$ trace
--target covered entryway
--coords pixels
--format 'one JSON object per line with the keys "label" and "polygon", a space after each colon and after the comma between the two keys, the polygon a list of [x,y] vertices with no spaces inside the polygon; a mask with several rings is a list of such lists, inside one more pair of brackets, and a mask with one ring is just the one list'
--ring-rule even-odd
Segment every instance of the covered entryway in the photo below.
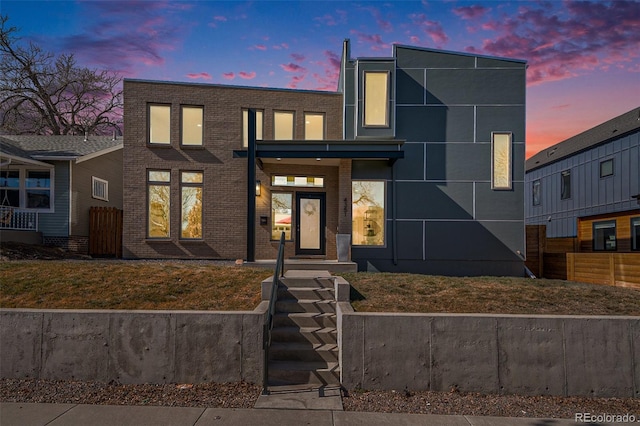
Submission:
{"label": "covered entryway", "polygon": [[296,197],[296,255],[325,255],[326,252],[324,231],[326,222],[326,198],[325,193],[303,193],[297,192]]}

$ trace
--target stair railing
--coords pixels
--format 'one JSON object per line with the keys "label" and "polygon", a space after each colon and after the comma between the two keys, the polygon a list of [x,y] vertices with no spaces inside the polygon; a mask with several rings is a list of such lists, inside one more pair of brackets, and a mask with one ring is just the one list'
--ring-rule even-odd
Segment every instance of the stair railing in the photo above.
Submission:
{"label": "stair railing", "polygon": [[273,326],[273,319],[275,312],[275,308],[277,299],[278,285],[284,275],[284,258],[285,236],[285,232],[282,232],[278,248],[278,252],[272,284],[268,308],[263,330],[263,349],[264,353],[263,366],[263,386],[262,395],[269,395],[268,386],[268,373],[269,351],[271,343],[271,334]]}

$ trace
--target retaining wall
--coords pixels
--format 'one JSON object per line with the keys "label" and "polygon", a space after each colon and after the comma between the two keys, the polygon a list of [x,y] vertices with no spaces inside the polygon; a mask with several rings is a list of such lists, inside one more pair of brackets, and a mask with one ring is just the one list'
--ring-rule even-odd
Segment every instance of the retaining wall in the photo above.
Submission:
{"label": "retaining wall", "polygon": [[173,383],[228,382],[243,381],[260,383],[262,378],[262,326],[267,305],[262,302],[255,311],[229,312],[186,311],[44,310],[0,309],[0,378],[30,378],[92,380],[107,382],[115,380],[121,383]]}
{"label": "retaining wall", "polygon": [[640,317],[534,316],[517,315],[415,314],[355,313],[349,303],[338,303],[339,340],[341,348],[342,383],[346,388],[449,391],[454,388],[463,391],[502,394],[621,397],[640,397]]}

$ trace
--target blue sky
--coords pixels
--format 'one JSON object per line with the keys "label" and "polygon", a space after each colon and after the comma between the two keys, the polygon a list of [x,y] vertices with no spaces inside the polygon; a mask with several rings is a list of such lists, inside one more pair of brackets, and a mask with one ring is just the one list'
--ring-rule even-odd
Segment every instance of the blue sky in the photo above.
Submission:
{"label": "blue sky", "polygon": [[528,60],[527,119],[527,151],[529,155],[640,105],[640,1],[565,2],[503,1],[301,1],[27,1],[1,0],[0,13],[9,16],[9,24],[20,28],[23,41],[33,41],[46,50],[58,53],[74,53],[80,65],[116,71],[130,78],[322,90],[335,90],[342,42],[346,37],[352,40],[352,56],[390,56],[394,43]]}

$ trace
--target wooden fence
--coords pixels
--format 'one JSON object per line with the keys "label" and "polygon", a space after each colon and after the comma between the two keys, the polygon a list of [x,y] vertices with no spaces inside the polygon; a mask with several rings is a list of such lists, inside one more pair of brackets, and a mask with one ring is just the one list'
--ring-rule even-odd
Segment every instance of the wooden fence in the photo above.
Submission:
{"label": "wooden fence", "polygon": [[630,287],[640,289],[640,253],[567,253],[567,280],[574,281],[625,287]]}
{"label": "wooden fence", "polygon": [[116,208],[98,207],[90,207],[90,214],[89,245],[89,255],[96,257],[114,257],[118,258],[122,257],[122,225],[123,211]]}

